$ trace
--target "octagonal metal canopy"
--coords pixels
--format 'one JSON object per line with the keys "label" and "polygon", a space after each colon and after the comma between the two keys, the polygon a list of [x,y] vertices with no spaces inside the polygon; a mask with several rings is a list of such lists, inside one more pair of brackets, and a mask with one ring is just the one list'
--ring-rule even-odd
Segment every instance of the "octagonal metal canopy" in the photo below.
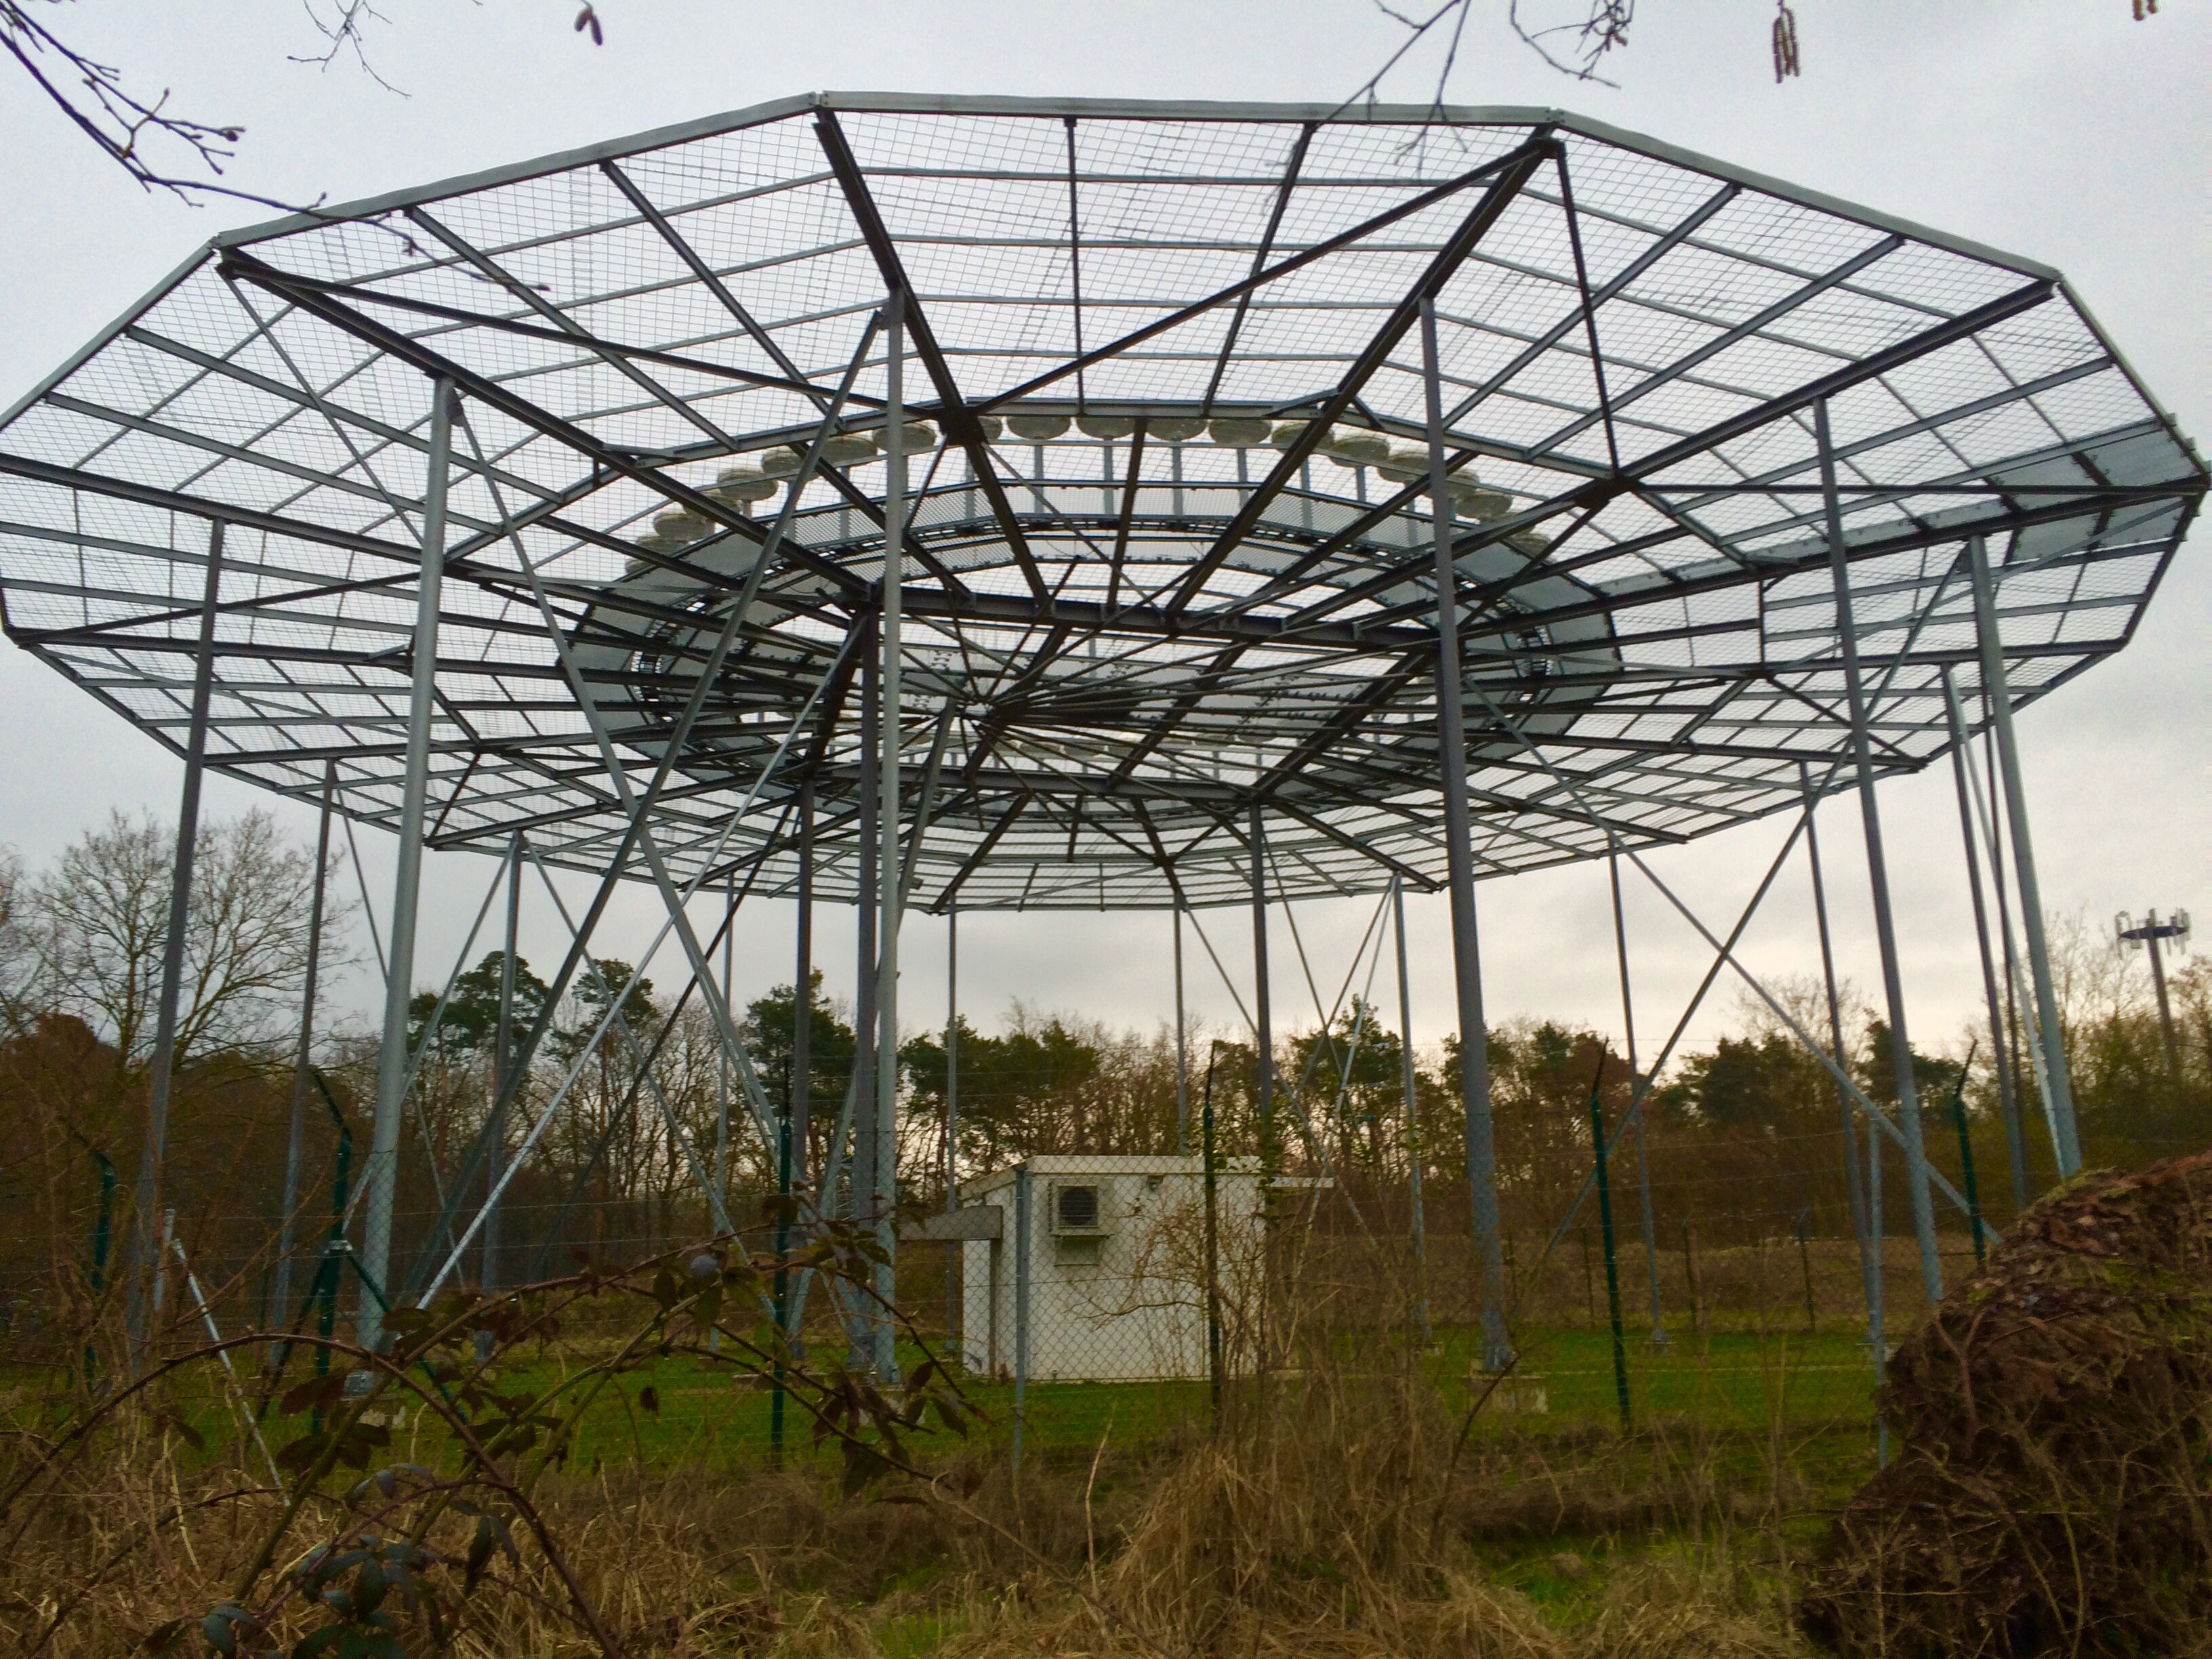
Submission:
{"label": "octagonal metal canopy", "polygon": [[[1826,404],[1878,768],[1912,769],[1945,747],[1944,672],[1982,719],[1966,538],[1986,538],[2014,700],[2028,701],[2124,644],[2203,495],[2204,467],[2053,270],[1555,111],[1202,105],[817,94],[219,236],[0,421],[0,578],[10,636],[173,748],[184,734],[210,521],[225,522],[210,764],[307,799],[331,767],[342,811],[397,821],[434,374],[458,386],[430,778],[432,844],[497,848],[518,830],[558,862],[604,868],[625,822],[573,688],[580,676],[631,762],[653,763],[766,543],[776,541],[653,820],[676,873],[757,870],[763,891],[792,882],[793,795],[811,783],[823,895],[854,892],[861,693],[883,574],[884,297],[905,293],[915,501],[902,592],[906,833],[921,824],[913,902],[926,906],[1129,907],[1244,899],[1255,795],[1282,891],[1294,896],[1442,881],[1433,584],[1419,296],[1432,295],[1450,460],[1476,869],[1487,875],[1700,835],[1774,811],[1832,773],[1849,739],[1814,410]],[[777,483],[818,429],[837,434],[775,541]]]}

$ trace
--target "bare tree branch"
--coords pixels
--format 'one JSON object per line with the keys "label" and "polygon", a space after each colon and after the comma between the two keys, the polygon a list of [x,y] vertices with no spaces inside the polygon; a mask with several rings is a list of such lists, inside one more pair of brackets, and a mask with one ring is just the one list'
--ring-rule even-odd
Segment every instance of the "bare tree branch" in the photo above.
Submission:
{"label": "bare tree branch", "polygon": [[[172,112],[169,88],[155,95],[133,89],[118,66],[100,62],[65,41],[40,18],[72,0],[0,0],[0,48],[15,60],[47,99],[91,142],[148,191],[165,191],[190,204],[221,196],[290,213],[314,214],[325,198],[303,204],[238,188],[221,181],[244,133],[241,125],[199,120]],[[326,68],[345,56],[380,87],[400,93],[370,62],[364,42],[367,26],[387,21],[370,0],[301,0],[310,22],[326,44],[323,52],[288,61]],[[604,32],[595,4],[585,3],[574,21],[574,30],[603,45]],[[198,169],[211,177],[189,176]]]}
{"label": "bare tree branch", "polygon": [[[1637,0],[1583,0],[1588,9],[1579,21],[1534,27],[1524,22],[1521,14],[1522,0],[1508,0],[1507,19],[1516,35],[1553,68],[1576,79],[1614,85],[1596,70],[1607,52],[1626,46]],[[1405,38],[1382,65],[1331,113],[1364,105],[1370,111],[1378,100],[1381,82],[1426,40],[1436,35],[1445,41],[1430,100],[1432,115],[1441,117],[1469,15],[1474,10],[1473,0],[1443,0],[1427,14],[1401,10],[1388,0],[1370,0],[1375,9],[1406,30]],[[1562,36],[1572,36],[1571,50],[1563,58],[1553,44]]]}
{"label": "bare tree branch", "polygon": [[149,141],[159,139],[183,147],[196,165],[221,178],[244,130],[240,125],[211,124],[169,112],[169,88],[149,99],[126,88],[119,68],[97,62],[64,42],[33,15],[34,0],[0,0],[0,47],[14,57],[45,94],[99,148],[148,191],[166,190],[189,202],[207,195],[223,196],[287,211],[309,210],[283,201],[206,179],[173,176],[144,153]]}
{"label": "bare tree branch", "polygon": [[315,55],[290,55],[287,61],[327,69],[343,55],[350,55],[358,69],[380,86],[402,97],[409,95],[381,75],[369,60],[366,52],[363,30],[366,24],[389,22],[368,0],[339,0],[335,15],[326,21],[317,0],[301,0],[310,22],[325,41],[325,51]]}
{"label": "bare tree branch", "polygon": [[[1509,0],[1509,21],[1517,36],[1554,69],[1576,79],[1613,87],[1618,84],[1598,72],[1598,66],[1607,52],[1626,45],[1636,0],[1589,0],[1588,14],[1579,21],[1529,28],[1521,17],[1522,0]],[[1560,36],[1571,36],[1571,51],[1565,59],[1556,54],[1549,42]]]}

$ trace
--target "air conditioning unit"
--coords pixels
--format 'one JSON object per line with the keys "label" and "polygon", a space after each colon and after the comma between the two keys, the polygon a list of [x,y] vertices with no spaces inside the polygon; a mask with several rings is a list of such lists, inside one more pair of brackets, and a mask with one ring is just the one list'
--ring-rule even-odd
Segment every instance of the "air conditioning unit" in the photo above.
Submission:
{"label": "air conditioning unit", "polygon": [[1109,1231],[1105,1209],[1105,1193],[1101,1185],[1094,1182],[1057,1182],[1051,1184],[1049,1212],[1051,1233],[1057,1238],[1101,1238]]}

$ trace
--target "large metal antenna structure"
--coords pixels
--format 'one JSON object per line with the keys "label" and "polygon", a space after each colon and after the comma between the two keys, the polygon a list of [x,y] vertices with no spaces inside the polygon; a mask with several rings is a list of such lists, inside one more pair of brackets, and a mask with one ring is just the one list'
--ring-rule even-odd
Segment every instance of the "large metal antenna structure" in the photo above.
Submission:
{"label": "large metal antenna structure", "polygon": [[[735,1029],[683,903],[705,884],[873,905],[888,1032],[902,913],[1263,905],[1262,852],[1283,899],[1454,885],[1467,1018],[1479,1018],[1472,882],[1522,869],[1647,851],[1801,806],[1809,773],[1872,790],[1952,745],[1944,678],[1997,726],[2037,986],[2047,983],[2010,715],[2125,644],[2206,490],[2203,463],[2054,270],[1556,110],[1182,104],[822,94],[221,234],[0,418],[0,590],[9,636],[181,755],[435,848],[532,853],[601,880],[552,997],[568,984],[614,883],[651,883],[727,1045]],[[891,1192],[862,1078],[848,1126],[866,1191]],[[762,1134],[774,1109],[739,1053],[737,1091]],[[2076,1157],[2054,1024],[2053,1134]],[[1927,1184],[1914,1133],[1906,1150],[1924,1245]],[[406,1067],[387,1054],[380,1118]]]}

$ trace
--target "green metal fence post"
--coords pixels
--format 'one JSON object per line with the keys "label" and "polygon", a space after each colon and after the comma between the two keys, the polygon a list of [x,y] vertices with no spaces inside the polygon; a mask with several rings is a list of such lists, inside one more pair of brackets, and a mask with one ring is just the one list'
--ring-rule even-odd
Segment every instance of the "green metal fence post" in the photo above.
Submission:
{"label": "green metal fence post", "polygon": [[1621,1311],[1618,1267],[1610,1196],[1608,1162],[1601,1093],[1604,1064],[1608,1050],[1601,1045],[1589,1096],[1589,1109],[1595,1158],[1595,1176],[1618,1408],[1624,1433],[1633,1425]]}
{"label": "green metal fence post", "polygon": [[[313,1292],[319,1303],[316,1331],[325,1342],[317,1347],[315,1373],[326,1376],[330,1368],[330,1351],[326,1342],[334,1335],[342,1261],[348,1252],[345,1222],[353,1141],[351,1132],[319,1070],[313,1076],[339,1135],[332,1188],[331,1223]],[[321,1429],[321,1413],[315,1413],[313,1425],[317,1432]]]}
{"label": "green metal fence post", "polygon": [[[1885,1285],[1886,1249],[1883,1215],[1883,1185],[1878,1126],[1870,1115],[1867,1125],[1867,1158],[1869,1230],[1875,1255],[1874,1295],[1869,1311],[1869,1344],[1873,1363],[1875,1388],[1878,1390],[1886,1379],[1887,1341],[1885,1325]],[[1878,1401],[1875,1407],[1878,1468],[1886,1467],[1889,1460],[1889,1438],[1887,1423],[1881,1419]]]}
{"label": "green metal fence post", "polygon": [[1019,1481],[1025,1425],[1026,1395],[1030,1352],[1030,1332],[1032,1235],[1032,1186],[1030,1162],[1026,1158],[1015,1172],[1014,1356],[1014,1396],[1012,1436],[1012,1471],[1018,1504]]}
{"label": "green metal fence post", "polygon": [[1808,1234],[1810,1211],[1808,1207],[1800,1211],[1795,1224],[1795,1231],[1801,1259],[1801,1267],[1808,1317],[1808,1332],[1817,1330],[1817,1312],[1814,1281],[1810,1267]]}
{"label": "green metal fence post", "polygon": [[[114,1196],[119,1182],[112,1159],[95,1149],[87,1148],[100,1166],[100,1199],[94,1234],[90,1287],[96,1299],[105,1288],[106,1267],[112,1246]],[[95,1352],[88,1340],[84,1350],[84,1377],[88,1389],[95,1364]]]}
{"label": "green metal fence post", "polygon": [[792,1116],[788,1096],[778,1123],[778,1218],[775,1233],[776,1266],[774,1277],[774,1314],[777,1339],[770,1416],[771,1460],[779,1468],[783,1461],[786,1413],[785,1352],[788,1343],[788,1272],[786,1261],[789,1243],[792,1207]]}
{"label": "green metal fence post", "polygon": [[1201,1133],[1205,1224],[1205,1257],[1207,1359],[1210,1406],[1218,1424],[1222,1389],[1221,1349],[1218,1260],[1218,1234],[1214,1112],[1212,1097],[1214,1062],[1219,1047],[1218,1040],[1210,1050],[1202,1102]]}

